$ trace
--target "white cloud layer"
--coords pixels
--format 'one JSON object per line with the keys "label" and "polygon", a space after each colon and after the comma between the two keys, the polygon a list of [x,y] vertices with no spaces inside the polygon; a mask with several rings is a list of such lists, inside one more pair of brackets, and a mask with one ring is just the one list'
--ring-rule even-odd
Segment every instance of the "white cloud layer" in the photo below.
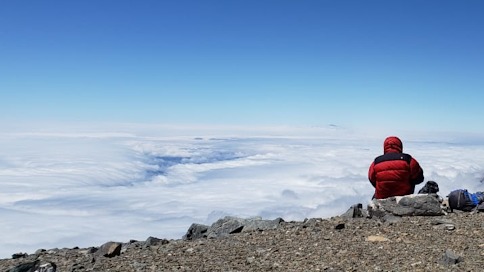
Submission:
{"label": "white cloud layer", "polygon": [[[236,128],[189,129],[173,127],[133,127],[97,129],[83,132],[50,130],[0,133],[0,247],[0,257],[6,258],[16,252],[32,252],[40,248],[97,246],[111,240],[124,241],[131,239],[143,240],[150,236],[180,239],[192,222],[209,224],[225,215],[245,217],[258,216],[268,219],[280,217],[286,220],[300,220],[313,217],[328,217],[344,213],[352,204],[368,202],[374,191],[367,179],[368,166],[375,157],[381,154],[383,137],[373,137],[334,127],[299,129],[288,128],[247,130]],[[484,143],[477,138],[451,142],[447,139],[415,136],[402,137],[405,151],[413,155],[422,165],[427,180],[437,180],[443,196],[456,188],[467,188],[474,191],[483,191],[484,163]]]}

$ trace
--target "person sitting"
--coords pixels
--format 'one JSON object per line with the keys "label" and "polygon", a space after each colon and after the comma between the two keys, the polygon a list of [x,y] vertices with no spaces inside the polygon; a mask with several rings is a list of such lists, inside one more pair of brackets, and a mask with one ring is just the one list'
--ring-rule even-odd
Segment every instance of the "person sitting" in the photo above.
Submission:
{"label": "person sitting", "polygon": [[422,183],[424,179],[423,171],[416,159],[415,159],[410,155],[403,152],[403,145],[401,140],[395,136],[391,136],[386,138],[383,145],[384,149],[384,154],[376,157],[369,167],[368,178],[375,190],[373,198],[380,199],[396,196],[400,196],[404,195],[413,194],[415,189],[415,185]]}

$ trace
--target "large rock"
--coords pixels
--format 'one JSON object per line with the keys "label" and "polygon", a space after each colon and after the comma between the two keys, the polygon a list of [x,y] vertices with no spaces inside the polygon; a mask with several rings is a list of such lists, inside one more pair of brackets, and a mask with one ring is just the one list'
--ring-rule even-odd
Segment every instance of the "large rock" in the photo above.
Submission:
{"label": "large rock", "polygon": [[254,218],[252,219],[244,219],[243,222],[244,227],[243,227],[242,231],[246,231],[261,230],[275,229],[279,226],[281,222],[285,221],[281,218],[277,218],[273,220],[263,220],[260,218]]}
{"label": "large rock", "polygon": [[235,217],[226,216],[226,217],[220,219],[213,223],[210,227],[207,232],[207,237],[210,238],[214,238],[229,235],[227,234],[239,233],[241,232],[244,226],[244,219],[239,218]]}
{"label": "large rock", "polygon": [[346,219],[361,218],[365,218],[369,217],[368,211],[364,209],[363,210],[363,205],[360,203],[358,203],[353,205],[343,214],[340,216]]}
{"label": "large rock", "polygon": [[35,268],[38,267],[39,260],[35,260],[37,261],[31,262],[23,263],[16,266],[7,271],[9,272],[26,272],[35,271]]}
{"label": "large rock", "polygon": [[22,263],[8,270],[8,272],[56,272],[57,267],[55,263],[51,262],[37,260],[33,262]]}
{"label": "large rock", "polygon": [[148,237],[144,244],[145,246],[145,247],[161,245],[167,244],[170,242],[166,239],[161,239],[154,237],[150,237],[152,236]]}
{"label": "large rock", "polygon": [[441,200],[437,194],[414,194],[412,195],[400,196],[383,199],[375,199],[368,205],[368,209],[371,215],[379,217],[388,213],[399,216],[436,216],[445,214],[441,206]]}
{"label": "large rock", "polygon": [[182,239],[185,240],[192,240],[202,238],[206,238],[207,236],[207,232],[209,228],[209,226],[201,224],[193,223],[189,228],[187,231],[187,232],[183,237]]}
{"label": "large rock", "polygon": [[122,247],[122,243],[114,242],[108,242],[104,244],[103,244],[95,254],[97,256],[102,256],[110,258],[120,255]]}
{"label": "large rock", "polygon": [[12,259],[16,259],[25,258],[29,255],[26,253],[15,253],[13,254],[12,255]]}
{"label": "large rock", "polygon": [[246,219],[235,217],[227,216],[220,219],[215,222],[209,227],[204,225],[196,224],[192,224],[187,232],[183,237],[184,240],[191,240],[201,238],[213,238],[220,237],[235,233],[239,233],[243,231],[263,230],[272,229],[276,229],[283,220],[282,218],[278,218],[273,220],[263,220],[260,218],[252,218]]}

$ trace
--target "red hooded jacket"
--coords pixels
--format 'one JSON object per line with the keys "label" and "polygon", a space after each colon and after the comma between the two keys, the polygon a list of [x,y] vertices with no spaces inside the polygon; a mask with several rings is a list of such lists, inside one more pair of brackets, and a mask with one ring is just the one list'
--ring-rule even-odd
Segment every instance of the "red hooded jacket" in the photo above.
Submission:
{"label": "red hooded jacket", "polygon": [[368,176],[371,183],[375,189],[375,193],[374,198],[380,199],[389,197],[406,195],[414,193],[415,185],[424,181],[423,171],[418,162],[408,154],[402,153],[403,149],[403,145],[401,141],[398,137],[392,136],[385,139],[384,144],[384,154],[376,158],[370,166]]}

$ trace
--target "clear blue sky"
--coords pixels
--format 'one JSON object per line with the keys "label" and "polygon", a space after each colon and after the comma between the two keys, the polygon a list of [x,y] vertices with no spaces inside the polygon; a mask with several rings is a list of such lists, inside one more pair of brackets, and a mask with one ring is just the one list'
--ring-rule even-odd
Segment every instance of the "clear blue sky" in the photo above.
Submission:
{"label": "clear blue sky", "polygon": [[433,129],[483,132],[484,108],[484,1],[290,1],[276,0],[164,1],[104,0],[64,1],[2,1],[0,11],[0,121],[18,123],[30,121],[95,122],[133,122],[261,125],[268,124],[327,125],[372,127],[385,126],[413,129]]}

